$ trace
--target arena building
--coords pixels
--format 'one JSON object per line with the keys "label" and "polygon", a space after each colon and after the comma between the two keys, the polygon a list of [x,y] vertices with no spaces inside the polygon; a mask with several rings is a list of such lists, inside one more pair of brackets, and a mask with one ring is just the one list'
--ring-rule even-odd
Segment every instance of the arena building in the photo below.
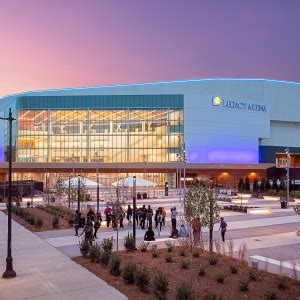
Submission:
{"label": "arena building", "polygon": [[[203,177],[212,180],[214,184],[229,187],[236,186],[240,177],[259,178],[265,177],[276,178],[285,173],[286,159],[285,148],[288,147],[291,154],[291,178],[300,179],[300,83],[261,79],[235,79],[220,78],[214,79],[187,80],[167,82],[157,82],[37,91],[33,91],[7,96],[0,100],[0,109],[2,116],[7,116],[10,107],[16,120],[13,125],[13,175],[15,180],[30,179],[45,181],[45,174],[52,174],[54,178],[74,173],[93,178],[98,170],[102,178],[137,175],[162,184],[167,180],[172,188],[179,182],[178,169],[185,168],[187,180]],[[0,179],[4,180],[7,172],[8,135],[7,122],[1,121],[0,154]]]}

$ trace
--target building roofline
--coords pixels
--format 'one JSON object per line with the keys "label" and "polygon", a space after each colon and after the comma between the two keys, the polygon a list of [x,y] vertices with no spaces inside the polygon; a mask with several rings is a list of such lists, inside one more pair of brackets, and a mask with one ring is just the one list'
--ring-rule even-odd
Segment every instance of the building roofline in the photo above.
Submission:
{"label": "building roofline", "polygon": [[55,92],[76,90],[93,89],[110,88],[119,87],[138,86],[151,85],[166,84],[187,83],[200,82],[209,81],[216,81],[220,80],[225,81],[260,81],[280,83],[300,85],[300,82],[287,81],[281,80],[261,78],[204,78],[202,79],[197,79],[177,80],[169,81],[147,82],[134,83],[120,84],[103,85],[97,86],[88,86],[68,88],[51,89],[37,90],[32,90],[13,94],[9,94],[5,96],[0,98],[3,99],[13,97],[24,96],[31,93]]}

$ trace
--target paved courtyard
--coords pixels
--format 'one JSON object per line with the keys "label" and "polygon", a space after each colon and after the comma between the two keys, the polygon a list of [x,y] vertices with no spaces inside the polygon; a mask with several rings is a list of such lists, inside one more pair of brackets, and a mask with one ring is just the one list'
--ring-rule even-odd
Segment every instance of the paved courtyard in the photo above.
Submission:
{"label": "paved courtyard", "polygon": [[[0,279],[0,299],[84,299],[127,299],[122,294],[69,259],[80,254],[78,246],[79,238],[75,236],[73,229],[69,229],[35,233],[31,233],[13,221],[13,247],[14,267],[17,272],[18,277],[11,280]],[[226,234],[226,242],[233,239],[235,254],[237,256],[239,245],[246,243],[248,250],[248,256],[258,255],[286,262],[293,260],[300,264],[300,236],[296,236],[296,232],[300,229],[300,217],[295,214],[292,207],[285,209],[280,209],[279,202],[255,200],[251,200],[248,205],[272,208],[272,213],[264,215],[252,215],[229,211],[222,211],[221,214],[225,219],[228,225],[228,230]],[[153,209],[163,205],[168,211],[166,225],[160,234],[160,238],[167,238],[170,234],[170,208],[176,206],[180,214],[180,206],[178,199],[161,199],[139,200],[138,205],[151,204]],[[117,232],[111,228],[106,228],[104,221],[98,233],[99,242],[104,238],[109,238],[113,237],[115,241],[114,248],[117,249]],[[5,266],[6,246],[6,230],[1,230],[0,235],[1,273]],[[132,227],[127,224],[127,220],[123,220],[126,228],[119,230],[119,249],[123,249],[123,241],[128,232],[132,232]],[[137,241],[138,245],[143,239],[145,230],[137,228]],[[1,228],[6,228],[6,215],[0,212],[0,222]],[[220,235],[217,224],[214,229],[214,239],[220,240]],[[101,211],[106,206],[101,203]],[[16,289],[23,293],[15,293]],[[155,231],[157,237],[158,231]]]}

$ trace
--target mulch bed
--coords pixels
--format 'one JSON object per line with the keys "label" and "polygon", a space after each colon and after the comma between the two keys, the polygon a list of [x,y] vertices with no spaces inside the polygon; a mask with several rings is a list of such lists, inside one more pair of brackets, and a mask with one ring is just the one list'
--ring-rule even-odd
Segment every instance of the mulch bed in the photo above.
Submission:
{"label": "mulch bed", "polygon": [[43,225],[41,228],[37,228],[33,225],[32,225],[25,221],[25,219],[12,213],[12,219],[32,232],[37,232],[55,230],[63,229],[67,229],[72,227],[65,219],[61,218],[59,218],[59,228],[53,228],[52,223],[53,217],[55,217],[51,214],[47,212],[40,209],[33,207],[34,208],[29,207],[31,208],[25,208],[32,212],[36,216],[40,216],[43,220]]}
{"label": "mulch bed", "polygon": [[[288,278],[288,289],[284,290],[280,290],[275,283],[276,275],[262,271],[261,275],[258,281],[249,281],[249,291],[243,293],[239,289],[239,282],[241,278],[248,278],[249,272],[252,269],[238,260],[225,256],[220,256],[217,265],[208,265],[208,253],[202,253],[199,258],[190,257],[192,264],[190,269],[181,269],[181,262],[183,258],[180,256],[178,247],[173,251],[175,262],[171,263],[166,263],[165,256],[167,249],[160,249],[161,255],[157,258],[153,258],[149,250],[143,253],[139,250],[132,252],[127,252],[123,251],[113,253],[122,257],[122,263],[131,259],[140,266],[147,267],[150,271],[152,279],[159,270],[167,275],[169,279],[169,290],[167,293],[167,299],[176,299],[176,289],[184,282],[188,284],[192,283],[194,299],[201,299],[209,293],[215,293],[218,299],[230,299],[234,300],[245,299],[265,299],[265,292],[270,289],[276,292],[276,299],[299,299],[300,293],[300,282]],[[91,263],[89,259],[81,256],[73,258],[73,260],[99,277],[124,294],[130,299],[141,299],[145,300],[152,299],[156,299],[151,286],[149,293],[144,293],[138,290],[135,285],[125,285],[121,276],[115,277],[110,274],[109,269],[98,263]],[[221,270],[225,270],[228,274],[223,284],[216,281],[217,273]],[[207,274],[204,278],[198,275],[199,268],[202,263],[207,264]],[[237,274],[231,274],[229,270],[229,265],[233,263],[239,266],[239,270]]]}

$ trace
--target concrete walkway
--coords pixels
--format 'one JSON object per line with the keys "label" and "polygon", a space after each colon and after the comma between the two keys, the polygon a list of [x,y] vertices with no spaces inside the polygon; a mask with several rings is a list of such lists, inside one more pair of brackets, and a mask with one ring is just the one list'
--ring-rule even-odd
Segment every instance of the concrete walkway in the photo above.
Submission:
{"label": "concrete walkway", "polygon": [[[45,299],[49,300],[60,299],[77,299],[79,300],[86,299],[90,300],[95,299],[126,299],[128,298],[93,274],[74,262],[69,258],[45,241],[13,221],[12,226],[13,240],[12,249],[14,261],[13,265],[18,277],[11,279],[4,279],[0,278],[0,300],[7,300],[32,299]],[[7,226],[7,216],[2,212],[0,212],[0,272],[3,273],[5,269]]]}

